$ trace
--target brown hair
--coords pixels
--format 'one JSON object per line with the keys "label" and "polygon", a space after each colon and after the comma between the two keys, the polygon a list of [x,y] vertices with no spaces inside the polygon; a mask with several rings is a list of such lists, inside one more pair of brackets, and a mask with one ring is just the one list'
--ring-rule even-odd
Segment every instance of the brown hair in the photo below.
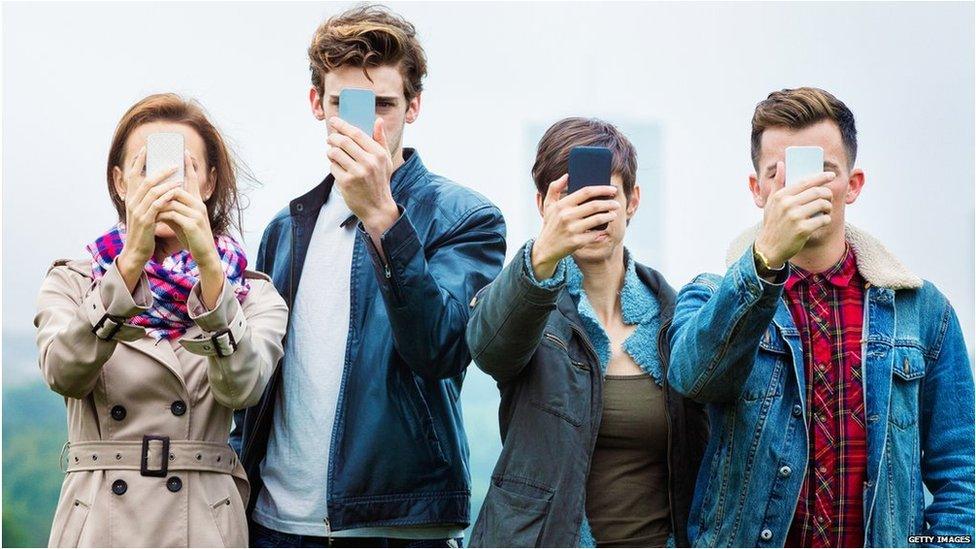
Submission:
{"label": "brown hair", "polygon": [[240,232],[241,209],[237,187],[238,171],[250,178],[250,173],[233,155],[216,127],[211,123],[202,107],[196,102],[171,93],[151,95],[141,100],[126,111],[116,128],[111,144],[107,165],[107,180],[109,193],[120,220],[124,223],[126,216],[125,202],[119,197],[114,184],[113,167],[123,168],[123,160],[125,153],[125,144],[129,136],[137,127],[150,122],[163,121],[182,124],[192,127],[201,137],[206,147],[206,171],[208,175],[212,167],[215,171],[215,183],[213,191],[206,203],[212,232],[216,235],[226,234],[232,226]]}
{"label": "brown hair", "polygon": [[367,68],[388,65],[397,65],[404,82],[404,96],[408,102],[422,91],[422,80],[427,74],[426,56],[417,38],[414,25],[380,5],[363,5],[331,17],[319,26],[314,35],[308,51],[312,84],[318,91],[320,96],[324,96],[323,78],[325,73],[343,66],[361,67],[368,80]]}
{"label": "brown hair", "polygon": [[768,97],[757,105],[752,120],[751,143],[752,159],[755,169],[759,170],[759,163],[762,133],[767,129],[775,127],[784,127],[793,130],[800,130],[825,120],[831,120],[838,125],[848,158],[848,168],[853,167],[857,151],[857,135],[853,113],[844,103],[828,92],[819,88],[802,87],[772,92]]}
{"label": "brown hair", "polygon": [[636,150],[630,141],[612,124],[595,118],[569,117],[558,121],[547,130],[539,142],[535,162],[532,169],[532,176],[539,193],[546,194],[549,184],[568,172],[569,151],[575,146],[601,146],[609,148],[612,153],[612,172],[617,174],[622,178],[624,195],[629,200],[635,186],[637,165]]}

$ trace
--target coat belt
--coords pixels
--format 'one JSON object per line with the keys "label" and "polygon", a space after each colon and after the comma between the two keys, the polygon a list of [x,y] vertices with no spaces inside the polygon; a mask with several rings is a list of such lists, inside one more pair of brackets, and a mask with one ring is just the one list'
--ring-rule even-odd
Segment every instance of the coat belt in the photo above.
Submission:
{"label": "coat belt", "polygon": [[165,476],[168,471],[204,471],[231,474],[237,463],[237,456],[234,450],[226,443],[192,440],[171,440],[167,437],[147,437],[142,441],[102,441],[68,442],[67,447],[67,472],[106,470],[140,470],[144,476]]}

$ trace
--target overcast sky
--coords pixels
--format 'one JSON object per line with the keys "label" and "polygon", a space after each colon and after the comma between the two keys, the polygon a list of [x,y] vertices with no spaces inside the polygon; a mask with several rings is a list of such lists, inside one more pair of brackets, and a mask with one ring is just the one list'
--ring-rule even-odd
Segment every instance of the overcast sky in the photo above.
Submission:
{"label": "overcast sky", "polygon": [[[726,246],[739,231],[761,218],[745,186],[750,169],[749,123],[754,105],[773,89],[813,84],[831,90],[854,110],[859,131],[859,165],[868,175],[860,200],[848,210],[849,220],[881,238],[912,270],[936,283],[957,307],[972,354],[974,319],[974,9],[972,3],[617,4],[405,3],[393,6],[416,23],[431,64],[419,120],[406,130],[405,144],[416,147],[429,168],[481,192],[501,207],[508,220],[510,254],[538,228],[529,173],[536,130],[566,115],[600,116],[641,133],[638,155],[646,182],[644,221],[628,234],[629,244],[679,287],[701,271],[723,272]],[[324,129],[309,113],[307,45],[317,24],[349,3],[136,3],[3,4],[3,334],[30,334],[36,294],[49,263],[60,257],[84,257],[84,246],[115,221],[104,183],[107,150],[115,124],[129,105],[151,92],[176,91],[199,99],[264,185],[250,191],[245,221],[247,248],[255,254],[263,226],[287,201],[314,186],[326,173]]]}

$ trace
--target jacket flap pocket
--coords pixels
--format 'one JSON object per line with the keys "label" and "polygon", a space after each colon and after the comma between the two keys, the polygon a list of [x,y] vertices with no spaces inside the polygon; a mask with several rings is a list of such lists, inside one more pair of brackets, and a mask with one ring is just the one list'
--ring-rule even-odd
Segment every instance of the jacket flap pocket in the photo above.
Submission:
{"label": "jacket flap pocket", "polygon": [[925,376],[925,360],[920,350],[913,347],[896,347],[894,359],[892,366],[894,374],[903,380],[908,381],[918,379]]}
{"label": "jacket flap pocket", "polygon": [[[487,547],[538,547],[538,542],[550,508],[552,494],[535,487],[500,479],[493,482],[486,497],[472,541],[472,546]],[[528,495],[527,491],[535,495]]]}

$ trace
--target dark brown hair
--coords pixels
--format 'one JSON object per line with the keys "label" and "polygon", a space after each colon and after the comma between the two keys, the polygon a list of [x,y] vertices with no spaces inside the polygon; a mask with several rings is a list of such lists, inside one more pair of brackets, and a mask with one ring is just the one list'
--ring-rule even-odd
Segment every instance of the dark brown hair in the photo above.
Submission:
{"label": "dark brown hair", "polygon": [[215,169],[215,183],[213,191],[206,203],[212,232],[216,235],[226,234],[232,226],[240,232],[241,209],[237,187],[238,170],[242,170],[249,176],[249,172],[237,162],[216,127],[211,123],[202,107],[193,100],[185,99],[173,93],[151,95],[139,101],[126,112],[118,124],[113,137],[107,163],[107,179],[109,194],[122,223],[126,218],[126,210],[124,202],[117,193],[114,182],[113,168],[118,167],[124,171],[125,144],[130,134],[141,125],[152,122],[163,121],[182,124],[192,127],[201,137],[206,147],[205,169],[208,176],[211,168]]}
{"label": "dark brown hair", "polygon": [[857,135],[853,113],[844,103],[825,90],[811,87],[803,87],[772,92],[768,97],[757,105],[752,119],[751,146],[752,161],[758,173],[762,134],[767,128],[784,127],[793,130],[800,130],[825,120],[832,120],[838,125],[848,158],[848,169],[853,167],[857,151]]}
{"label": "dark brown hair", "polygon": [[532,176],[539,193],[545,195],[550,183],[567,173],[570,149],[577,146],[601,146],[609,148],[612,153],[612,172],[619,175],[622,179],[624,195],[629,200],[635,186],[637,165],[636,150],[630,141],[613,124],[594,118],[570,117],[558,121],[545,132],[538,145],[535,162],[532,169]]}
{"label": "dark brown hair", "polygon": [[422,91],[422,80],[427,74],[426,56],[417,38],[414,25],[380,5],[363,5],[331,17],[319,26],[314,35],[308,51],[312,84],[318,91],[320,96],[324,96],[323,78],[325,74],[342,66],[361,67],[368,80],[367,68],[388,65],[396,65],[403,77],[405,98],[408,102]]}

